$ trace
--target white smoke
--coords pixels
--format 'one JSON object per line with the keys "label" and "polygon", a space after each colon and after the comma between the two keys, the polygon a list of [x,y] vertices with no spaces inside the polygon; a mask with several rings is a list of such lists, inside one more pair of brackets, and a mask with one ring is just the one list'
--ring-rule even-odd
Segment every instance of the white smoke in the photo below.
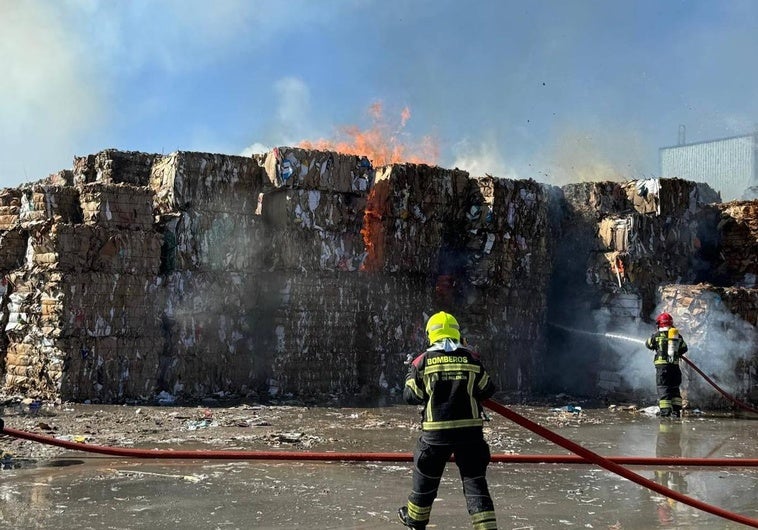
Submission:
{"label": "white smoke", "polygon": [[286,77],[278,80],[274,85],[277,97],[277,105],[275,115],[276,119],[264,129],[264,138],[248,146],[242,151],[243,155],[266,152],[275,146],[292,146],[297,145],[304,139],[314,136],[310,118],[311,114],[310,90],[307,84],[299,78],[293,77]]}
{"label": "white smoke", "polygon": [[75,31],[61,20],[58,5],[39,2],[24,2],[2,1],[0,5],[0,56],[3,66],[0,78],[0,142],[0,186],[12,186],[44,177],[56,170],[70,167],[76,142],[91,127],[102,118],[106,86],[98,80],[96,63],[84,53],[86,45]]}
{"label": "white smoke", "polygon": [[483,176],[488,174],[504,178],[519,179],[515,171],[508,166],[503,158],[502,151],[492,137],[486,137],[476,142],[466,139],[460,141],[453,146],[454,159],[451,166],[467,171],[471,176]]}
{"label": "white smoke", "polygon": [[612,315],[609,308],[593,311],[593,316],[596,328],[602,341],[599,345],[601,349],[601,355],[609,355],[608,359],[601,359],[601,365],[610,371],[615,371],[620,377],[620,390],[630,390],[634,393],[654,400],[656,395],[655,372],[653,361],[653,352],[645,347],[644,343],[655,329],[641,321],[638,315]]}
{"label": "white smoke", "polygon": [[[758,332],[755,327],[730,312],[717,293],[705,291],[697,295],[698,312],[694,314],[686,307],[663,303],[659,304],[651,318],[664,311],[671,313],[674,317],[675,324],[688,346],[687,357],[727,393],[738,398],[750,389],[750,362],[758,350]],[[638,318],[612,318],[606,308],[593,313],[599,336],[603,336],[606,342],[605,351],[612,357],[606,365],[614,366],[623,381],[631,390],[655,397],[655,370],[653,362],[653,352],[642,344],[656,329],[654,324],[646,324]],[[682,368],[684,376],[683,387],[687,386],[690,400],[712,403],[721,399],[715,390],[683,361]]]}
{"label": "white smoke", "polygon": [[[758,353],[758,331],[755,327],[732,313],[726,306],[719,295],[714,292],[705,291],[699,295],[698,301],[705,310],[693,315],[687,307],[676,305],[677,299],[674,300],[674,305],[662,304],[656,309],[660,311],[666,310],[674,316],[675,323],[688,345],[687,357],[727,393],[737,397],[749,390],[751,361]],[[717,393],[698,374],[691,370],[685,370],[694,379],[692,387],[698,395],[709,396],[704,392]]]}

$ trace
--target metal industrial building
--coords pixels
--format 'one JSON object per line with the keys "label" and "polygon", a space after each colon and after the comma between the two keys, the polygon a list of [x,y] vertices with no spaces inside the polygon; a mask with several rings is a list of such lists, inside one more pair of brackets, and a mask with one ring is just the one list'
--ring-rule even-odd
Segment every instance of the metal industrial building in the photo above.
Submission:
{"label": "metal industrial building", "polygon": [[660,148],[660,177],[665,178],[680,178],[691,181],[707,183],[721,194],[722,202],[746,198],[747,189],[758,185],[758,131],[750,134],[688,144],[684,143],[683,129],[680,127],[679,145]]}

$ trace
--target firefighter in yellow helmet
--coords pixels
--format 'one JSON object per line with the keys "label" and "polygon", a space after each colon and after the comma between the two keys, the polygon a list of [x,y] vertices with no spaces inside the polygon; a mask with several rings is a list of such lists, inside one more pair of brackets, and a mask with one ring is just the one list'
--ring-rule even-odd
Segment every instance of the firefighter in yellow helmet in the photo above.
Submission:
{"label": "firefighter in yellow helmet", "polygon": [[405,505],[398,510],[399,519],[408,528],[425,529],[429,521],[431,511],[446,464],[453,454],[459,470],[473,528],[477,530],[496,530],[497,526],[495,513],[486,478],[486,470],[490,460],[490,449],[483,436],[482,401],[492,396],[497,391],[476,353],[462,345],[459,324],[453,315],[439,311],[428,320],[426,328],[430,346],[410,363],[403,394],[407,403],[424,405],[422,416],[422,433],[415,448],[412,490]]}
{"label": "firefighter in yellow helmet", "polygon": [[647,348],[654,351],[654,363],[656,370],[656,383],[661,417],[669,417],[680,418],[682,409],[682,400],[680,390],[682,375],[679,364],[682,355],[688,351],[688,347],[674,325],[673,317],[669,313],[663,312],[656,319],[657,329],[645,343]]}

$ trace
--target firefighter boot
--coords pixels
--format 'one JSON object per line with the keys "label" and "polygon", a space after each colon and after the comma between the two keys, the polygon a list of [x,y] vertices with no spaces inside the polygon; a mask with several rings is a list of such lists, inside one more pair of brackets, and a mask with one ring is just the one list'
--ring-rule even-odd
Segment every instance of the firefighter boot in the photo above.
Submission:
{"label": "firefighter boot", "polygon": [[403,525],[409,528],[416,530],[426,530],[426,523],[417,522],[410,518],[408,514],[408,510],[406,506],[403,506],[398,509],[398,517]]}

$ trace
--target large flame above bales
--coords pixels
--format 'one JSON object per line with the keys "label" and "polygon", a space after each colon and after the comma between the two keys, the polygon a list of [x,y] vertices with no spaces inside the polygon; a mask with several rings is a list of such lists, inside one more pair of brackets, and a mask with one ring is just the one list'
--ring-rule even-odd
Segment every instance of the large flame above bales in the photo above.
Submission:
{"label": "large flame above bales", "polygon": [[383,103],[375,102],[369,108],[368,112],[371,119],[371,126],[363,131],[359,126],[351,125],[341,127],[335,139],[322,139],[314,141],[303,141],[299,143],[300,148],[336,152],[355,155],[366,156],[375,167],[395,163],[421,163],[435,166],[439,157],[439,149],[436,141],[431,136],[425,136],[419,141],[412,141],[404,131],[405,127],[411,116],[411,110],[406,106],[400,113],[399,123],[394,127],[384,118]]}

